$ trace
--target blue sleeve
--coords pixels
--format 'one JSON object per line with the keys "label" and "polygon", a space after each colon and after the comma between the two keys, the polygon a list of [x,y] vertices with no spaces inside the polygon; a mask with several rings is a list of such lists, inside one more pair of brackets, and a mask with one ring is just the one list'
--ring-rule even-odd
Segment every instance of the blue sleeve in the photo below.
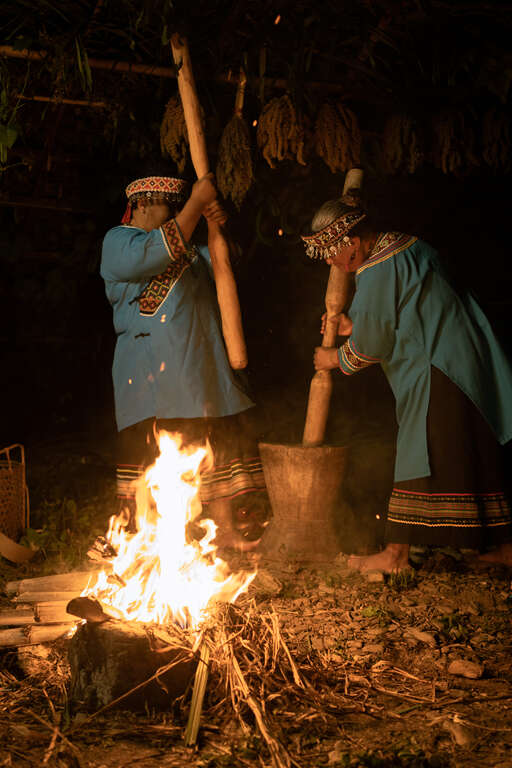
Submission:
{"label": "blue sleeve", "polygon": [[174,220],[170,220],[158,229],[153,230],[148,233],[141,229],[128,227],[117,227],[109,231],[105,237],[102,250],[101,275],[106,281],[125,282],[136,282],[153,277],[161,273],[169,267],[171,263],[179,268],[190,261],[186,245]]}
{"label": "blue sleeve", "polygon": [[390,321],[376,316],[372,313],[359,311],[350,315],[354,323],[351,336],[338,350],[339,367],[344,374],[351,375],[371,365],[382,361],[390,355],[394,345],[394,339],[395,333],[393,325]]}
{"label": "blue sleeve", "polygon": [[347,375],[351,375],[373,364],[381,362],[390,356],[394,347],[397,321],[396,298],[397,285],[395,264],[392,258],[366,271],[356,278],[356,290],[349,313],[353,326],[351,337],[338,349],[339,368]]}
{"label": "blue sleeve", "polygon": [[207,267],[209,275],[212,281],[215,282],[215,278],[212,265],[210,253],[208,247],[205,245],[199,245],[198,249]]}

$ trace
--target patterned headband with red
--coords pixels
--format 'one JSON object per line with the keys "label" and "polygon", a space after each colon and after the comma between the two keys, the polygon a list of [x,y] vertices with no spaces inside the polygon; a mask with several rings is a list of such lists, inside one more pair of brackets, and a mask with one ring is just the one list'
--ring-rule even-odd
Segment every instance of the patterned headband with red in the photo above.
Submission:
{"label": "patterned headband with red", "polygon": [[367,214],[363,210],[359,208],[341,215],[328,225],[317,232],[307,235],[300,236],[304,242],[307,255],[313,259],[327,259],[335,253],[337,245],[341,242],[346,245],[349,241],[348,233],[361,221],[366,218]]}
{"label": "patterned headband with red", "polygon": [[149,200],[162,199],[163,201],[176,203],[184,199],[187,182],[178,178],[162,176],[151,176],[134,180],[127,186],[125,192],[128,199],[128,204],[122,219],[122,224],[127,224],[131,220],[133,204],[141,198]]}

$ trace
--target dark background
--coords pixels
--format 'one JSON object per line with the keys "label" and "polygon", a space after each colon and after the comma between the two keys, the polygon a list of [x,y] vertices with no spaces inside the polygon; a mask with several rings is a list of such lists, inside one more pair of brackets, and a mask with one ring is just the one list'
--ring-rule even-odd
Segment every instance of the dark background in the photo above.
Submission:
{"label": "dark background", "polygon": [[[235,87],[226,77],[243,63],[249,76],[244,114],[250,126],[267,100],[287,89],[311,123],[325,98],[344,99],[360,120],[366,201],[384,226],[417,235],[437,248],[461,284],[473,290],[506,348],[510,349],[509,324],[511,286],[509,230],[510,136],[510,8],[506,3],[376,2],[302,3],[200,2],[188,8],[168,2],[91,2],[43,4],[6,2],[0,38],[2,102],[0,126],[13,126],[17,137],[2,159],[0,179],[1,332],[2,405],[0,447],[19,442],[26,445],[28,461],[65,443],[90,465],[112,469],[115,432],[111,372],[114,338],[110,312],[99,271],[102,238],[109,227],[119,222],[124,209],[123,188],[143,161],[159,157],[159,126],[167,100],[177,89],[173,78],[86,68],[84,57],[170,66],[169,50],[161,38],[177,29],[187,33],[205,119],[212,168],[223,128],[231,114]],[[270,169],[256,147],[256,128],[251,128],[255,181],[239,212],[228,199],[231,232],[241,248],[235,264],[249,355],[249,379],[260,410],[261,438],[271,441],[300,443],[327,278],[329,268],[306,258],[298,236],[307,229],[314,210],[323,202],[342,193],[344,173],[333,173],[312,150],[304,167],[291,158]],[[395,425],[392,394],[378,365],[351,379],[336,375],[327,440],[352,445],[347,504],[373,520],[391,482]],[[423,162],[411,174],[405,166],[390,170],[380,157],[386,120],[400,111],[411,115],[424,142]],[[445,173],[440,165],[431,126],[434,116],[455,111],[465,116],[466,129],[456,136],[461,160]],[[486,150],[483,125],[491,113],[505,123],[501,154],[492,158]],[[58,102],[62,98],[107,102],[108,108]],[[45,61],[28,61],[19,50],[47,51]],[[265,92],[261,91],[261,49],[266,49]],[[20,92],[27,97],[44,94],[53,102],[19,100]],[[166,158],[164,170],[176,174],[176,166]],[[183,176],[194,179],[189,162]]]}

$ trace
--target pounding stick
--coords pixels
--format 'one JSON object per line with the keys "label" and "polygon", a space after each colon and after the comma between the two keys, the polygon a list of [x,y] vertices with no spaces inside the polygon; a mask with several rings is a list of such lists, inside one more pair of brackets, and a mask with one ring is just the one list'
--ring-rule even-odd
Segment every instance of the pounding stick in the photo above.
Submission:
{"label": "pounding stick", "polygon": [[[311,382],[303,439],[303,446],[317,446],[323,444],[332,390],[332,375],[330,370],[319,370],[314,375]],[[325,300],[327,315],[327,320],[322,342],[322,347],[336,347],[337,327],[335,323],[328,323],[331,317],[342,312],[347,302],[349,287],[349,276],[341,269],[331,264]],[[362,184],[363,173],[362,169],[354,168],[347,172],[344,185],[343,194],[347,193],[349,189],[360,188]]]}
{"label": "pounding stick", "polygon": [[[242,324],[241,313],[237,289],[230,262],[228,242],[221,231],[219,236],[208,241],[221,317],[222,329],[228,357],[232,369],[244,369],[247,365],[247,353]],[[190,58],[187,41],[176,33],[170,39],[173,57],[177,70],[178,86],[183,107],[188,134],[192,162],[198,179],[209,173],[209,165],[202,119]]]}

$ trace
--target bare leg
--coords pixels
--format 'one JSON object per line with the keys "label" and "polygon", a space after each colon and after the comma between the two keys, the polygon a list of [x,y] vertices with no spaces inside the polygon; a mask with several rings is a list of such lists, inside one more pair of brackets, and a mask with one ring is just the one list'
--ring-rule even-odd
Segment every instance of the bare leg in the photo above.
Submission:
{"label": "bare leg", "polygon": [[349,567],[363,572],[374,570],[378,570],[388,573],[399,571],[408,567],[409,544],[405,544],[389,543],[382,551],[376,554],[368,556],[359,556],[353,555],[349,557],[348,564]]}
{"label": "bare leg", "polygon": [[497,549],[478,556],[477,561],[481,563],[496,564],[500,564],[512,567],[512,541],[508,541],[500,545]]}

